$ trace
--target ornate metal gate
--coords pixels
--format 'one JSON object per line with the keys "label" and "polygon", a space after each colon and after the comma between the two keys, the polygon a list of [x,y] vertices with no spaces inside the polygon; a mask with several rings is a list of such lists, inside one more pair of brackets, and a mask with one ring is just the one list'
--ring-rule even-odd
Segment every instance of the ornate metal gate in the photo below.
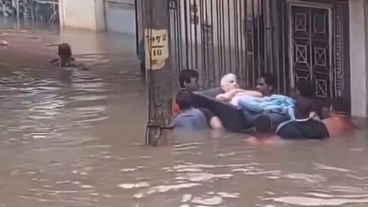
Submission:
{"label": "ornate metal gate", "polygon": [[314,1],[292,1],[288,4],[289,34],[290,71],[291,79],[291,85],[294,86],[297,81],[301,79],[312,80],[315,84],[317,97],[324,98],[350,97],[350,85],[349,78],[350,74],[348,46],[349,39],[348,28],[348,8],[347,1],[327,1],[321,3]]}
{"label": "ornate metal gate", "polygon": [[331,50],[332,40],[330,23],[331,19],[331,8],[319,8],[296,5],[290,5],[290,33],[291,38],[290,47],[292,56],[291,61],[291,67],[292,81],[293,83],[297,82],[301,79],[308,80],[312,80],[316,86],[316,95],[319,97],[325,98],[333,96],[333,89],[331,63]]}

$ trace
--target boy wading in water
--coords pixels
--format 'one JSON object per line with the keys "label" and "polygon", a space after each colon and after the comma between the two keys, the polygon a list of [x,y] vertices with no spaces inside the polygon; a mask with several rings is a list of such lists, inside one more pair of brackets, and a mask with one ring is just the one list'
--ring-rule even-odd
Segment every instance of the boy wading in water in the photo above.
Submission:
{"label": "boy wading in water", "polygon": [[56,66],[63,67],[71,67],[80,69],[85,70],[89,70],[83,64],[79,63],[76,62],[74,57],[73,56],[72,50],[70,45],[66,43],[63,43],[58,46],[58,58],[56,58],[50,61],[50,63]]}
{"label": "boy wading in water", "polygon": [[71,79],[73,75],[73,70],[76,68],[83,70],[89,70],[82,64],[80,64],[76,63],[72,53],[72,50],[70,45],[66,43],[63,43],[58,46],[58,58],[55,58],[49,62],[55,66],[60,67],[59,73],[59,77],[60,81],[65,82],[70,84],[71,83]]}
{"label": "boy wading in water", "polygon": [[74,59],[72,56],[72,51],[70,45],[66,43],[63,43],[58,46],[58,58],[56,58],[50,61],[50,63],[56,66],[65,67],[75,67],[74,62],[73,64]]}

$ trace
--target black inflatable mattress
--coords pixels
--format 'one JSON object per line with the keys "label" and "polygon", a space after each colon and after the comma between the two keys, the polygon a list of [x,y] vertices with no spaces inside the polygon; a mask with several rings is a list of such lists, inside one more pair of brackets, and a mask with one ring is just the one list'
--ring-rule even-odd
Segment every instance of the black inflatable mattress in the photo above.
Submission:
{"label": "black inflatable mattress", "polygon": [[212,89],[204,91],[196,92],[195,94],[194,103],[195,107],[203,107],[208,108],[215,114],[220,118],[226,130],[231,131],[229,132],[245,133],[249,131],[246,126],[247,126],[246,118],[243,112],[237,109],[237,108],[230,104],[220,101],[215,98],[217,94],[221,93],[221,89]]}

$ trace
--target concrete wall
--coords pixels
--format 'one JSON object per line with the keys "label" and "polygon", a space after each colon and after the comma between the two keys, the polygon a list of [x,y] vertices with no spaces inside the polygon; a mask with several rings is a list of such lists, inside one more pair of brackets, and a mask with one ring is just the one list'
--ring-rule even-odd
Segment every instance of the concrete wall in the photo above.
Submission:
{"label": "concrete wall", "polygon": [[98,31],[101,30],[106,30],[134,35],[135,35],[135,17],[134,0],[59,0],[60,2],[59,13],[60,11],[60,25],[63,27],[70,27],[94,30]]}
{"label": "concrete wall", "polygon": [[70,27],[86,29],[97,30],[104,30],[105,26],[103,4],[103,0],[60,0],[60,22],[62,27]]}
{"label": "concrete wall", "polygon": [[134,35],[136,34],[136,24],[135,7],[134,0],[105,0],[106,4],[105,5],[105,19],[106,28],[109,32],[110,31],[127,34]]}
{"label": "concrete wall", "polygon": [[105,22],[104,4],[104,0],[94,0],[95,2],[95,10],[96,26],[95,30],[105,30],[106,27]]}
{"label": "concrete wall", "polygon": [[350,60],[351,72],[351,88],[352,110],[352,115],[358,117],[367,117],[368,113],[368,103],[367,99],[368,95],[367,84],[367,62],[366,31],[365,0],[349,0],[350,26],[350,54],[351,62]]}

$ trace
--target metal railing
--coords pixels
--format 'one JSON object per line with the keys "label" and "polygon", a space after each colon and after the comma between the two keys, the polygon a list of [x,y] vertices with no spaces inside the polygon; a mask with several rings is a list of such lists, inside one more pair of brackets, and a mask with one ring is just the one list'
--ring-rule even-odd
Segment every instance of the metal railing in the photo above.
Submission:
{"label": "metal railing", "polygon": [[283,1],[267,0],[170,0],[171,46],[171,50],[173,65],[177,71],[188,68],[197,69],[201,75],[201,81],[204,87],[214,87],[219,86],[219,81],[222,75],[231,72],[236,74],[244,87],[253,87],[259,75],[266,72],[274,74],[277,81],[277,89],[282,92],[288,91],[288,72],[285,60],[285,52],[279,52],[285,48],[285,42],[283,32],[285,29],[283,18]]}
{"label": "metal railing", "polygon": [[58,8],[59,4],[58,0],[15,0],[17,1],[11,0],[0,0],[0,16],[8,18],[14,18],[18,21],[36,21],[34,22],[57,24],[59,23],[59,13]]}

